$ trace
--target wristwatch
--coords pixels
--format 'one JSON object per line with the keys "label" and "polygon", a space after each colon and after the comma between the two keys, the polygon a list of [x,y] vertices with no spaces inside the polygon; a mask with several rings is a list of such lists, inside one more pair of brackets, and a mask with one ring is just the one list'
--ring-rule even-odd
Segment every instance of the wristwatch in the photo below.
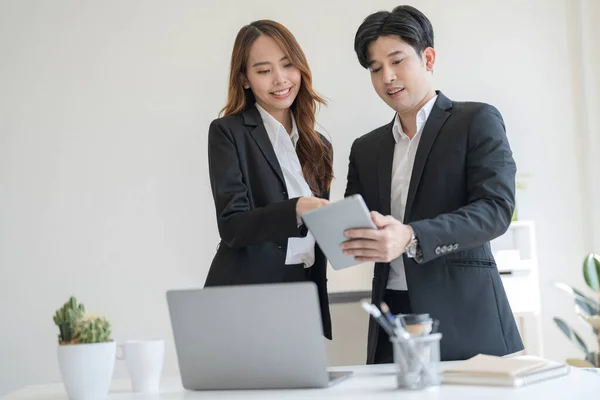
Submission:
{"label": "wristwatch", "polygon": [[416,237],[414,232],[411,227],[412,234],[412,238],[411,239],[405,248],[406,253],[409,258],[413,258],[418,262],[420,262],[422,258],[422,254],[418,239]]}

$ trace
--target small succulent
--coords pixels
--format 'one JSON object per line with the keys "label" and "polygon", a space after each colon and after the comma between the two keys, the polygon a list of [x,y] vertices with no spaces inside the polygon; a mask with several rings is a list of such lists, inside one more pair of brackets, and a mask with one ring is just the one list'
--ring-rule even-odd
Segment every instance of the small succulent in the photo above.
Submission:
{"label": "small succulent", "polygon": [[83,304],[78,304],[76,298],[72,296],[62,307],[57,310],[53,318],[54,322],[59,328],[59,332],[58,338],[59,344],[68,344],[73,342],[73,334],[75,327],[84,316],[85,312],[85,308]]}
{"label": "small succulent", "polygon": [[84,305],[78,303],[75,297],[71,296],[67,302],[60,308],[56,312],[53,318],[54,322],[59,329],[58,341],[60,345],[92,343],[97,343],[111,341],[111,324],[105,317],[93,316],[86,316]]}
{"label": "small succulent", "polygon": [[89,316],[79,321],[75,328],[74,335],[74,340],[78,343],[97,343],[111,341],[111,324],[105,317],[95,316]]}

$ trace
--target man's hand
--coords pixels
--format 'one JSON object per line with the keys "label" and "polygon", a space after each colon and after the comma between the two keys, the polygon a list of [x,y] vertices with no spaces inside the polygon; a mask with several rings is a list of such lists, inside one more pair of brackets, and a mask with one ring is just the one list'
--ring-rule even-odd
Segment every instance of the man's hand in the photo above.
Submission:
{"label": "man's hand", "polygon": [[353,255],[358,262],[389,262],[403,254],[412,237],[412,229],[407,225],[405,225],[391,216],[384,216],[377,212],[371,212],[371,216],[378,230],[370,229],[350,229],[345,232],[346,237],[352,239],[342,243],[341,247],[346,255]]}

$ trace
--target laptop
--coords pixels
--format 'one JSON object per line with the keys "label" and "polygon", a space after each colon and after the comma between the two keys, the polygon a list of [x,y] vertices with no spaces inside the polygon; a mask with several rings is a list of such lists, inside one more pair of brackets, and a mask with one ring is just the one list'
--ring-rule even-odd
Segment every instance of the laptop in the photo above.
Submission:
{"label": "laptop", "polygon": [[195,390],[272,389],[322,388],[330,386],[350,376],[352,372],[328,372],[325,346],[316,285],[311,282],[299,282],[213,287],[167,291],[167,300],[182,384],[185,389]]}

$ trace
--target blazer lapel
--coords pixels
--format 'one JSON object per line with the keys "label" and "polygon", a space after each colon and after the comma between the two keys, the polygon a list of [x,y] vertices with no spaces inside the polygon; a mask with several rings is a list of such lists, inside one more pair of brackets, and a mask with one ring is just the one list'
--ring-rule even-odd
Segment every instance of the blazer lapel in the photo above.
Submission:
{"label": "blazer lapel", "polygon": [[261,151],[280,180],[285,187],[285,180],[279,163],[275,154],[274,149],[258,111],[255,107],[251,107],[242,113],[245,125],[254,128],[249,132],[259,147]]}
{"label": "blazer lapel", "polygon": [[410,214],[411,209],[414,199],[422,174],[425,165],[432,146],[442,126],[450,114],[450,110],[452,107],[452,102],[440,92],[438,92],[438,97],[433,107],[422,132],[413,167],[410,181],[405,210],[405,222]]}
{"label": "blazer lapel", "polygon": [[384,134],[380,139],[378,155],[378,169],[379,197],[381,208],[380,212],[384,215],[389,215],[391,212],[391,185],[393,162],[393,157],[395,145],[395,142],[392,131],[394,120],[387,126]]}

